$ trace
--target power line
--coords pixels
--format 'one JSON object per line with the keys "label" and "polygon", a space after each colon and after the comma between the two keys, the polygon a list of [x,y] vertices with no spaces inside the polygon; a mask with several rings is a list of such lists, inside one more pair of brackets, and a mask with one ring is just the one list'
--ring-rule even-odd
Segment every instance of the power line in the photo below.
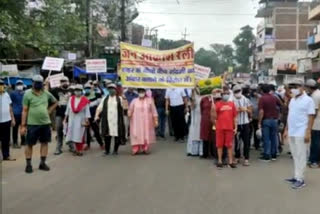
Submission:
{"label": "power line", "polygon": [[257,14],[252,13],[189,13],[167,12],[155,12],[139,11],[140,14],[149,14],[166,15],[188,15],[205,16],[253,16]]}

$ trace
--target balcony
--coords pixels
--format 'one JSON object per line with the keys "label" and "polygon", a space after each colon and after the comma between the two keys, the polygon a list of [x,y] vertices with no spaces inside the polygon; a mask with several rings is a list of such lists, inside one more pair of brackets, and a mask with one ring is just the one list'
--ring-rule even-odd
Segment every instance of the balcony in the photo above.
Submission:
{"label": "balcony", "polygon": [[309,13],[308,17],[309,21],[320,20],[320,2],[318,1],[314,2],[313,1],[309,8]]}

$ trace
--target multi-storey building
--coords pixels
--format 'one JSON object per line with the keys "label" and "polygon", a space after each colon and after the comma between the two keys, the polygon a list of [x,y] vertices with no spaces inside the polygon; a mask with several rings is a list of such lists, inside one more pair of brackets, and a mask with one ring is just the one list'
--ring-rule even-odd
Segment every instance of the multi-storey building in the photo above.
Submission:
{"label": "multi-storey building", "polygon": [[255,56],[255,66],[254,70],[258,71],[261,80],[262,79],[267,76],[272,77],[272,75],[279,83],[284,81],[289,77],[285,75],[297,75],[297,63],[298,59],[306,57],[308,53],[307,41],[308,39],[308,33],[317,25],[308,19],[308,10],[310,3],[306,2],[298,2],[298,0],[260,0],[260,9],[259,7],[256,17],[263,19],[257,27],[257,32]]}

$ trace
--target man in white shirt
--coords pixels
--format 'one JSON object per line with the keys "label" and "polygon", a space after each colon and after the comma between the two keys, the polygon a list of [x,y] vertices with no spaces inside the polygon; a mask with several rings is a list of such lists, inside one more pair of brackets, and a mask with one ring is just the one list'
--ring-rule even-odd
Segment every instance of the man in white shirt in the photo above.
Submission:
{"label": "man in white shirt", "polygon": [[180,139],[182,143],[186,134],[186,128],[185,113],[187,113],[188,109],[188,103],[187,96],[184,89],[180,88],[172,88],[166,90],[166,96],[165,94],[166,102],[166,113],[170,115],[172,123],[172,126],[174,131],[175,141],[179,141]]}
{"label": "man in white shirt", "polygon": [[314,122],[311,133],[310,157],[309,158],[310,168],[319,168],[320,156],[320,91],[319,89],[316,81],[312,79],[308,79],[306,83],[306,89],[308,93],[312,98],[315,104],[315,117]]}
{"label": "man in white shirt", "polygon": [[284,139],[285,138],[289,137],[289,144],[291,152],[294,162],[294,177],[290,179],[285,180],[291,184],[293,189],[298,189],[302,188],[306,185],[304,179],[304,174],[307,163],[307,152],[311,138],[311,132],[313,124],[314,119],[315,111],[314,103],[311,97],[306,94],[304,88],[304,81],[299,79],[295,79],[289,84],[289,88],[293,97],[290,102],[289,107],[288,121],[284,135]]}
{"label": "man in white shirt", "polygon": [[3,161],[13,161],[16,159],[11,159],[10,156],[10,136],[11,126],[15,126],[15,121],[11,104],[13,104],[9,95],[5,90],[5,86],[3,80],[0,79],[0,129],[1,131],[0,138],[2,155]]}

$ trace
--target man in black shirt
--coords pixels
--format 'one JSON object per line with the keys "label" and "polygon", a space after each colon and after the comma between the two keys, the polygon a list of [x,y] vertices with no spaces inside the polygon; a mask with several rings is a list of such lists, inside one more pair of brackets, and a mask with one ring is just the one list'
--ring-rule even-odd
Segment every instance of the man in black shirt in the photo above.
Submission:
{"label": "man in black shirt", "polygon": [[159,136],[163,138],[165,138],[165,128],[166,116],[165,105],[166,101],[165,97],[166,91],[165,89],[156,89],[151,91],[154,99],[155,105],[156,106],[159,118],[159,125],[157,129],[157,136]]}
{"label": "man in black shirt", "polygon": [[[56,150],[54,154],[58,155],[62,154],[63,140],[63,121],[64,119],[68,101],[71,94],[70,95],[69,86],[69,80],[67,77],[63,77],[60,81],[60,86],[61,87],[52,89],[51,92],[53,95],[58,101],[58,105],[56,109],[56,115],[55,122],[57,134],[57,143]],[[70,150],[72,150],[71,144],[70,146]]]}

